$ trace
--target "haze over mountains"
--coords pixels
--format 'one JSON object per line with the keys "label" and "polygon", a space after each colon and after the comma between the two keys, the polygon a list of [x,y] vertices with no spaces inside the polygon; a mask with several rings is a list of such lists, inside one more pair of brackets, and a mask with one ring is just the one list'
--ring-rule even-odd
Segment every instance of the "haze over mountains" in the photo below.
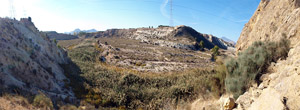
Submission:
{"label": "haze over mountains", "polygon": [[79,28],[76,29],[70,32],[64,32],[64,34],[72,34],[81,32],[92,33],[93,32],[97,32],[97,30],[95,29],[84,30],[80,30]]}
{"label": "haze over mountains", "polygon": [[227,42],[231,43],[235,45],[236,43],[236,42],[226,37],[222,37],[220,38]]}

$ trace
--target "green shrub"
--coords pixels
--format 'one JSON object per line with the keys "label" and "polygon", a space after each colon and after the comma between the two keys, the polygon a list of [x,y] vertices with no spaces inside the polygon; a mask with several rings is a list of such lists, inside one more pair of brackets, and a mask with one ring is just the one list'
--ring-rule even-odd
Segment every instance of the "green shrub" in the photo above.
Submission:
{"label": "green shrub", "polygon": [[204,41],[201,40],[199,43],[200,50],[203,50],[204,48]]}
{"label": "green shrub", "polygon": [[194,45],[195,49],[198,50],[203,51],[204,49],[204,42],[201,40],[200,42],[196,42]]}
{"label": "green shrub", "polygon": [[33,105],[39,108],[49,109],[53,110],[51,109],[54,109],[53,104],[50,98],[48,98],[45,94],[41,93],[35,96],[33,101]]}
{"label": "green shrub", "polygon": [[226,90],[234,94],[234,98],[238,98],[238,96],[242,94],[254,83],[259,83],[259,79],[262,74],[266,72],[267,69],[271,62],[276,62],[278,59],[287,57],[288,52],[290,47],[289,46],[289,41],[286,39],[281,39],[280,42],[265,42],[267,43],[259,42],[254,42],[249,48],[242,52],[238,54],[238,58],[235,59],[233,58],[229,60],[225,63],[228,74],[226,77],[225,83],[226,87]]}
{"label": "green shrub", "polygon": [[56,46],[60,49],[61,49],[63,48],[59,45]]}
{"label": "green shrub", "polygon": [[219,48],[218,46],[214,46],[214,48],[210,51],[212,52],[211,57],[212,55],[211,60],[214,61],[218,58],[216,57],[220,55]]}
{"label": "green shrub", "polygon": [[57,41],[54,37],[53,41],[56,45],[57,43]]}
{"label": "green shrub", "polygon": [[87,95],[86,94],[86,99],[85,99],[87,102],[96,106],[98,106],[102,103],[101,94],[97,93],[92,90],[91,89]]}
{"label": "green shrub", "polygon": [[218,46],[213,46],[215,47],[211,50],[212,52],[212,54],[217,55],[215,56],[220,55],[219,48]]}

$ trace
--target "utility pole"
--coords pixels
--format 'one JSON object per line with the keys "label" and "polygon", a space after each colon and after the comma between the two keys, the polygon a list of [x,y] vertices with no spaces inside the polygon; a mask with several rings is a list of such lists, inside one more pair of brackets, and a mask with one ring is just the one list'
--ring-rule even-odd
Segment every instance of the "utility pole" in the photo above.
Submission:
{"label": "utility pole", "polygon": [[170,0],[170,24],[168,25],[173,26],[173,0]]}
{"label": "utility pole", "polygon": [[10,7],[9,12],[10,15],[9,15],[11,19],[14,19],[15,17],[15,12],[14,1],[13,0],[9,0],[9,7],[10,5],[9,9]]}

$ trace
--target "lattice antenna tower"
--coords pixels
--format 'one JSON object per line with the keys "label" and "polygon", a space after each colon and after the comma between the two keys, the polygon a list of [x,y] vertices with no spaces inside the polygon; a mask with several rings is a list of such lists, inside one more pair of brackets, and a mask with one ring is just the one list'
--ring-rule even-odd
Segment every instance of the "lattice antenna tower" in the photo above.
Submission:
{"label": "lattice antenna tower", "polygon": [[27,18],[27,13],[25,8],[23,6],[23,17],[26,18]]}
{"label": "lattice antenna tower", "polygon": [[15,18],[15,12],[14,1],[13,0],[9,0],[9,4],[10,8],[9,6],[10,9],[9,10],[10,18],[13,19]]}
{"label": "lattice antenna tower", "polygon": [[170,24],[168,25],[173,26],[173,0],[170,0]]}

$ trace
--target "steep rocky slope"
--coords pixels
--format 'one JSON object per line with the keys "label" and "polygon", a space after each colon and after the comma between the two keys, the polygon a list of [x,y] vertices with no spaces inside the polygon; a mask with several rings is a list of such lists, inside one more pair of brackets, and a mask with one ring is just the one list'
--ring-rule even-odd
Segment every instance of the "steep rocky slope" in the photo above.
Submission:
{"label": "steep rocky slope", "polygon": [[299,31],[300,29],[300,0],[262,0],[257,10],[254,15],[249,22],[245,26],[237,44],[237,49],[240,51],[245,49],[255,41],[261,40],[262,41],[274,41],[278,40],[282,37],[288,38],[291,42],[291,49],[286,60],[280,60],[276,63],[272,63],[268,70],[269,72],[263,75],[260,79],[263,82],[258,85],[254,85],[245,93],[238,98],[236,103],[238,104],[237,109],[262,110],[270,109],[271,110],[296,110],[300,109],[299,101],[300,97],[300,91],[299,93],[300,83],[300,73],[299,69],[300,65],[299,61],[300,57],[300,43],[299,45],[300,35]]}
{"label": "steep rocky slope", "polygon": [[300,4],[300,0],[262,0],[257,9],[255,13],[248,23],[245,26],[237,43],[236,48],[240,51],[245,49],[249,46],[255,41],[261,40],[262,41],[276,41],[280,39],[281,37],[285,37],[291,40],[292,46],[294,46],[300,39],[300,31],[299,33],[300,27],[300,7],[299,9]]}
{"label": "steep rocky slope", "polygon": [[61,64],[67,64],[69,60],[68,59],[66,53],[62,49],[58,48],[56,44],[52,41],[44,34],[38,31],[37,29],[31,21],[31,18],[27,19],[21,19],[21,21],[14,20],[6,18],[0,18],[0,72],[0,90],[3,93],[17,92],[19,94],[36,94],[40,91],[46,94],[50,97],[54,99],[63,99],[67,97],[73,98],[74,94],[69,88],[65,88],[65,83],[69,80],[65,77],[64,72],[60,65]]}

